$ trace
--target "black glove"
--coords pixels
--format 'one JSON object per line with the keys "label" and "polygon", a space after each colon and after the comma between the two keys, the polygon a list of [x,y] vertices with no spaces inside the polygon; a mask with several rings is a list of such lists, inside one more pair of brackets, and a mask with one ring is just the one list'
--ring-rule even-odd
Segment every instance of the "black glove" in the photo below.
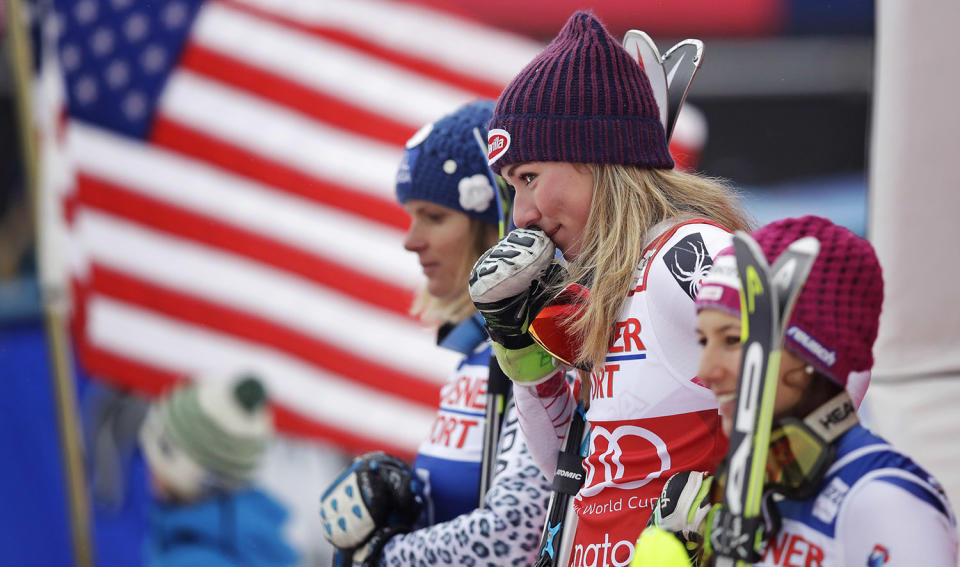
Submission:
{"label": "black glove", "polygon": [[410,531],[416,522],[423,506],[423,487],[409,466],[401,460],[377,451],[358,457],[347,470],[342,473],[323,494],[320,501],[320,513],[325,537],[339,550],[337,560],[347,565],[376,565],[383,547],[392,535]]}
{"label": "black glove", "polygon": [[502,240],[479,258],[470,274],[469,291],[476,308],[484,317],[489,335],[494,343],[493,348],[502,369],[513,381],[526,385],[534,385],[550,376],[554,369],[553,358],[534,342],[528,332],[530,322],[549,299],[549,287],[563,279],[566,271],[554,261],[555,245],[540,228],[520,228],[512,231]]}

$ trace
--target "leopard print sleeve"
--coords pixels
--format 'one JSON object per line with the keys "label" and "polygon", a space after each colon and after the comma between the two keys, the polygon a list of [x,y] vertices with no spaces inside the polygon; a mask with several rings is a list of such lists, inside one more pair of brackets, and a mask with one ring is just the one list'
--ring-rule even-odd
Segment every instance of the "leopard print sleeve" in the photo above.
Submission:
{"label": "leopard print sleeve", "polygon": [[495,476],[486,496],[484,506],[443,523],[423,528],[391,539],[384,549],[379,565],[387,567],[449,565],[473,567],[487,566],[530,565],[534,562],[544,522],[551,486],[534,462],[520,432],[516,408],[512,398],[505,413],[498,451]]}

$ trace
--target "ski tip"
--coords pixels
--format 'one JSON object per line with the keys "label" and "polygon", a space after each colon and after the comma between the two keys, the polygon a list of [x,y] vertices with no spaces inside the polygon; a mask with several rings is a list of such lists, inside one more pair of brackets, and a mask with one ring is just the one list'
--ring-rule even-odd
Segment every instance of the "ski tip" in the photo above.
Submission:
{"label": "ski tip", "polygon": [[665,60],[671,57],[672,53],[687,46],[691,46],[694,50],[693,63],[696,68],[701,64],[704,48],[704,43],[698,39],[689,38],[679,42],[667,50],[662,57]]}
{"label": "ski tip", "polygon": [[744,231],[739,230],[734,232],[733,238],[734,248],[739,262],[740,254],[747,254],[754,259],[756,264],[769,269],[769,264],[762,249],[758,243],[754,240],[750,234]]}
{"label": "ski tip", "polygon": [[624,40],[629,37],[635,37],[640,39],[651,45],[656,45],[653,40],[647,32],[640,30],[632,29],[634,30],[627,30],[627,32],[624,36]]}
{"label": "ski tip", "polygon": [[645,69],[649,65],[653,65],[660,68],[662,73],[663,56],[660,53],[655,43],[649,35],[641,30],[631,29],[625,33],[622,45],[631,55],[640,57],[640,63]]}
{"label": "ski tip", "polygon": [[735,244],[738,241],[745,243],[750,242],[755,243],[752,237],[748,232],[742,230],[738,230],[733,233],[733,240]]}
{"label": "ski tip", "polygon": [[820,249],[820,242],[815,236],[806,236],[795,241],[788,246],[788,250],[813,256],[817,255]]}
{"label": "ski tip", "polygon": [[663,59],[656,45],[648,34],[640,30],[632,29],[626,32],[622,44],[624,48],[632,57],[636,57],[639,64],[649,79],[651,87],[659,109],[660,119],[665,131],[667,131],[668,121],[669,97],[668,82],[665,70],[663,66]]}

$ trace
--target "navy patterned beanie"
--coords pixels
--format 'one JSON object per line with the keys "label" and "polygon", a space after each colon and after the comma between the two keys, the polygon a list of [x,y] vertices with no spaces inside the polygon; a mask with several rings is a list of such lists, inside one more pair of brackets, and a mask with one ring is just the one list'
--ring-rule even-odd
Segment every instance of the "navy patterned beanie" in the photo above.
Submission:
{"label": "navy patterned beanie", "polygon": [[486,128],[493,111],[493,100],[479,100],[466,105],[433,123],[423,127],[408,141],[396,178],[397,201],[404,203],[410,199],[421,199],[444,206],[491,224],[497,224],[499,219],[495,195],[483,145],[487,132]]}
{"label": "navy patterned beanie", "polygon": [[489,127],[488,142],[490,166],[497,175],[507,165],[536,161],[553,161],[632,165],[650,169],[674,167],[663,127],[659,119],[659,110],[648,79],[640,65],[608,32],[592,12],[578,11],[572,15],[556,38],[518,74],[500,95]]}

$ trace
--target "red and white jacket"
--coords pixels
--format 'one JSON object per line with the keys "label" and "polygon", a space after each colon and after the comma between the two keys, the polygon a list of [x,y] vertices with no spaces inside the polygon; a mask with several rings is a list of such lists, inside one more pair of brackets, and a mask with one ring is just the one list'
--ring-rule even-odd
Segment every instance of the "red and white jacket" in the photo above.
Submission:
{"label": "red and white jacket", "polygon": [[[586,416],[590,426],[589,452],[584,460],[585,482],[574,502],[579,522],[570,555],[571,565],[596,567],[629,565],[636,541],[667,478],[682,470],[712,471],[726,451],[714,395],[696,379],[700,350],[695,333],[696,317],[693,299],[715,255],[731,244],[731,234],[714,223],[700,219],[688,221],[670,220],[654,227],[637,269],[635,283],[624,302],[615,328],[615,337],[603,366],[594,370],[590,378],[590,401]],[[577,401],[560,373],[538,386],[514,388],[521,426],[535,459],[548,478],[552,478],[563,437]]]}

